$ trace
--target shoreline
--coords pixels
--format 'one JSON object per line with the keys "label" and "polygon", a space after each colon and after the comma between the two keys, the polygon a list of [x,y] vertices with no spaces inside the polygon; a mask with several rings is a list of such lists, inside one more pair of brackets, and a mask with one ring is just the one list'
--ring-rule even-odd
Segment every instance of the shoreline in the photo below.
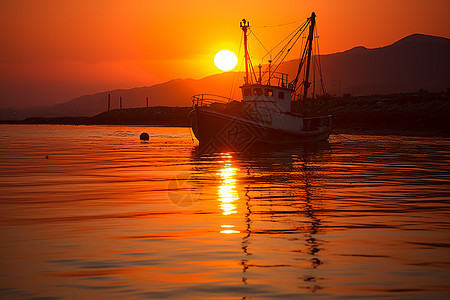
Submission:
{"label": "shoreline", "polygon": [[[335,128],[331,128],[330,135],[362,135],[385,136],[397,136],[432,137],[450,137],[450,131],[433,131],[421,130],[417,131],[411,130],[407,130],[367,129],[353,129]],[[61,123],[31,123],[9,122],[4,122],[0,120],[0,125],[43,125],[66,126],[124,126],[147,127],[163,127],[186,128],[191,128],[187,125],[175,125],[153,124],[83,124]]]}
{"label": "shoreline", "polygon": [[[443,93],[431,93],[422,90],[415,93],[364,96],[322,97],[315,99],[309,99],[293,104],[306,114],[332,114],[332,132],[339,134],[405,135],[416,136],[450,136],[450,124],[448,120],[450,113],[450,91]],[[118,109],[104,112],[94,116],[88,117],[34,117],[21,120],[0,120],[0,124],[30,124],[67,125],[103,125],[189,127],[188,116],[191,107],[178,107],[157,106],[153,107]]]}

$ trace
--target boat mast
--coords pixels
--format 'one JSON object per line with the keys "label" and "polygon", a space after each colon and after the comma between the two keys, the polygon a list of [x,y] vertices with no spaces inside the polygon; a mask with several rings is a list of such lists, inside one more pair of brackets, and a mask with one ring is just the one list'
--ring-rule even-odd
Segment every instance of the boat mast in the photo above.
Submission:
{"label": "boat mast", "polygon": [[314,11],[311,15],[310,20],[310,25],[308,39],[307,41],[308,45],[308,52],[307,61],[306,72],[305,77],[303,82],[304,88],[304,92],[303,99],[307,99],[307,92],[309,87],[311,83],[309,81],[309,75],[311,58],[312,48],[312,44],[314,37],[315,16],[316,16]]}
{"label": "boat mast", "polygon": [[245,84],[247,84],[251,83],[251,77],[249,77],[249,63],[251,66],[251,62],[250,57],[248,52],[247,39],[247,31],[249,27],[249,22],[244,19],[243,19],[241,23],[240,24],[241,29],[243,30],[244,38],[244,47],[245,67],[246,74],[245,79]]}

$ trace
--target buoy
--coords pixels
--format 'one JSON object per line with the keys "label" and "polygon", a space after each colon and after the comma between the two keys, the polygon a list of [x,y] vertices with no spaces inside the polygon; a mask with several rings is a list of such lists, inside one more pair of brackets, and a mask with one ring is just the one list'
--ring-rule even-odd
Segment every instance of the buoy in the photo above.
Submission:
{"label": "buoy", "polygon": [[148,134],[144,132],[145,133],[141,133],[140,138],[140,140],[147,141],[149,140],[149,134]]}

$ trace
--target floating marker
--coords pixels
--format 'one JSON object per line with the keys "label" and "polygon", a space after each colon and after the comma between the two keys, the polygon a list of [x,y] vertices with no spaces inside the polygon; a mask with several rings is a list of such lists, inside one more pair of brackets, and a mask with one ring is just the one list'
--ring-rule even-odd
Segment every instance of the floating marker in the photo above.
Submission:
{"label": "floating marker", "polygon": [[141,133],[140,138],[140,140],[147,141],[149,140],[149,134],[144,132],[145,133]]}

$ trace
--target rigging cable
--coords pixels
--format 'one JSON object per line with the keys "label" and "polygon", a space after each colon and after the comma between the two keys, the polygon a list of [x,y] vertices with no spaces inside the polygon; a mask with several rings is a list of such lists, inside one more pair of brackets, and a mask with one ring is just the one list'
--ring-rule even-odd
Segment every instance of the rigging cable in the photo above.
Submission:
{"label": "rigging cable", "polygon": [[326,90],[325,85],[323,79],[321,65],[321,58],[319,48],[318,37],[319,39],[317,28],[317,23],[315,29],[317,38],[315,42],[316,44],[315,49],[316,47],[318,59],[318,68],[320,79],[322,90],[322,91],[324,95],[326,94]]}
{"label": "rigging cable", "polygon": [[272,74],[274,74],[285,59],[286,57],[289,53],[292,48],[301,36],[301,33],[296,39],[290,48],[288,48],[285,55],[281,58],[280,62],[277,61],[276,63],[278,64],[273,71]]}
{"label": "rigging cable", "polygon": [[300,28],[304,26],[306,22],[304,23],[300,26],[296,28],[288,35],[276,45],[269,51],[268,52],[262,59],[264,59],[264,57],[268,55],[280,45],[286,40],[293,35],[297,34],[300,29]]}
{"label": "rigging cable", "polygon": [[[303,52],[299,63],[299,67],[296,76],[292,82],[291,82],[294,86],[295,90],[296,90],[305,82],[302,82],[298,88],[296,88],[297,82],[298,84],[298,79],[303,67],[303,65],[306,59],[307,49],[308,49],[307,45],[307,41],[303,50]],[[305,71],[304,78],[306,74],[306,73],[305,69],[304,71]],[[302,35],[304,32],[303,30]]]}
{"label": "rigging cable", "polygon": [[[240,64],[238,70],[238,72],[234,71],[232,83],[232,86],[230,92],[230,96],[228,102],[232,102],[231,101],[234,96],[235,88],[235,86],[237,82],[237,74],[240,73],[242,67],[243,61],[242,59],[240,62]],[[241,53],[243,36],[244,33],[241,34],[241,35],[238,52],[237,58],[238,56],[238,62]]]}
{"label": "rigging cable", "polygon": [[316,52],[316,48],[314,46],[313,51],[313,55],[312,59],[313,61],[313,65],[312,72],[313,70],[312,81],[313,86],[312,91],[312,97],[310,98],[314,99],[315,98],[316,82],[316,67],[315,67],[317,60]]}
{"label": "rigging cable", "polygon": [[[277,54],[272,60],[274,60],[274,65],[276,65],[277,64],[281,54],[282,54],[291,43],[295,36],[300,33],[300,35],[302,34],[308,23],[309,19],[308,18],[305,22],[296,28],[269,51],[266,50],[267,54],[262,57],[261,60],[263,61],[266,56],[271,54],[274,50],[282,44],[288,39],[290,40],[282,47],[282,48]],[[269,69],[268,65],[264,71],[263,70],[262,76],[264,76],[268,73]],[[296,40],[291,46],[288,50],[288,52],[290,51],[295,44],[298,39],[298,37]],[[279,62],[281,64],[286,56],[288,54],[286,54],[283,59]],[[276,66],[275,71],[277,68]],[[295,22],[290,22],[293,23]]]}
{"label": "rigging cable", "polygon": [[305,19],[301,19],[287,23],[274,25],[257,26],[253,26],[253,27],[260,28],[278,27],[292,24],[299,22],[304,20]]}
{"label": "rigging cable", "polygon": [[[263,48],[266,52],[267,54],[269,53],[265,46],[263,44],[254,33],[250,28],[250,33],[253,34],[253,35]],[[266,56],[265,54],[264,58]]]}
{"label": "rigging cable", "polygon": [[[276,65],[275,69],[273,70],[272,74],[274,74],[278,68],[282,63],[285,59],[286,57],[302,35],[306,29],[308,24],[309,24],[309,20],[308,20],[299,27],[297,28],[295,32],[289,40],[282,48],[277,54],[274,59],[274,65]],[[264,70],[264,75],[268,72],[268,68],[266,68],[265,72]],[[286,52],[283,57],[281,55],[285,50]],[[279,43],[276,47],[282,43]],[[286,37],[283,41],[287,39]],[[295,38],[293,42],[291,41]]]}
{"label": "rigging cable", "polygon": [[[281,49],[277,54],[274,59],[276,61],[278,60],[278,56],[282,56],[281,55],[290,44],[295,37],[296,37],[298,33],[300,37],[301,36],[306,28],[308,23],[308,21],[307,21],[299,27],[294,30],[296,31],[293,32],[284,39],[273,48],[270,50],[272,51],[292,35],[292,36],[289,40]],[[298,39],[298,37],[292,44],[288,51],[293,47]]]}

